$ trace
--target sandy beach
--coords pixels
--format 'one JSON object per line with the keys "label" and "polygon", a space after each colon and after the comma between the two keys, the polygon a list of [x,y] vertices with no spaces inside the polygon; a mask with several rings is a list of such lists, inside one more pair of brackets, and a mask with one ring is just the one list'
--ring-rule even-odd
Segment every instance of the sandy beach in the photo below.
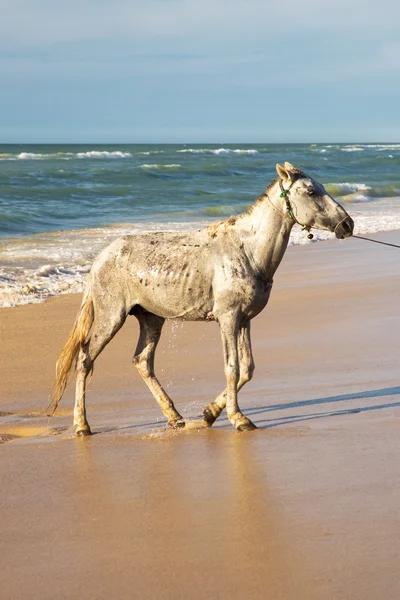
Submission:
{"label": "sandy beach", "polygon": [[[260,429],[244,434],[235,432],[223,414],[212,429],[168,430],[160,410],[130,362],[139,330],[133,316],[97,360],[88,398],[88,419],[95,436],[80,439],[72,433],[73,381],[53,418],[43,416],[53,383],[55,359],[71,329],[81,297],[61,296],[42,304],[0,309],[0,469],[1,475],[0,600],[65,598],[122,599],[289,599],[398,600],[400,596],[399,556],[400,500],[400,391],[399,368],[400,300],[400,250],[354,239],[290,247],[276,276],[269,306],[251,323],[256,375],[239,395],[240,406]],[[216,323],[167,323],[156,358],[156,372],[182,414],[194,420],[224,386],[220,338]],[[374,236],[400,245],[400,231]]]}

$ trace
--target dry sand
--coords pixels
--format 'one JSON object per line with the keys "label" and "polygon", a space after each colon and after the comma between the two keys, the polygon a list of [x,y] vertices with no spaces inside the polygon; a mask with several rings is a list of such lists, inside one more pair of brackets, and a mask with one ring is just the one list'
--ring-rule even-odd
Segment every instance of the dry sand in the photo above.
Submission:
{"label": "dry sand", "polygon": [[[211,430],[170,431],[130,361],[136,343],[137,325],[133,316],[97,361],[88,401],[88,419],[96,436],[80,439],[72,435],[72,384],[54,418],[42,417],[53,381],[54,361],[71,327],[80,299],[75,296],[60,297],[44,304],[1,310],[0,417],[1,526],[0,535],[0,600],[89,598],[98,599],[291,599],[398,600],[400,596],[399,554],[400,500],[400,392],[398,351],[400,327],[400,251],[354,239],[290,248],[277,275],[269,307],[253,321],[253,346],[256,363],[255,378],[240,392],[240,404],[260,428],[256,432],[237,434],[222,415]],[[156,363],[158,375],[184,415],[195,416],[224,386],[219,335],[215,324],[169,323],[161,341]],[[400,244],[400,233],[394,232],[377,237]]]}

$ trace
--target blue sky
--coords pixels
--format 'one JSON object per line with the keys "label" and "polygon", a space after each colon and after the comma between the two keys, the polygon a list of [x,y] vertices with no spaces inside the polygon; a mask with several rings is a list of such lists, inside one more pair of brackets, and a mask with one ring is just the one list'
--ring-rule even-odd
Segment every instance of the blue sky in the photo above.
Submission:
{"label": "blue sky", "polygon": [[396,0],[273,0],[67,0],[0,0],[0,143],[89,142],[151,143],[172,142],[277,142],[400,141],[400,2]]}

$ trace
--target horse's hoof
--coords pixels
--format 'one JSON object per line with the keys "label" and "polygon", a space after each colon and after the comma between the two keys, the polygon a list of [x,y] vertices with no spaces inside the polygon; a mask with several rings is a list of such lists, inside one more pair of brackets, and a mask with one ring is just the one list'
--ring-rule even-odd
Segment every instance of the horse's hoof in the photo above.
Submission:
{"label": "horse's hoof", "polygon": [[248,422],[240,424],[237,428],[237,431],[242,432],[247,431],[251,431],[257,429],[257,426],[253,423],[250,421],[248,421]]}
{"label": "horse's hoof", "polygon": [[169,422],[169,424],[173,429],[177,429],[184,428],[185,426],[185,421],[182,419],[171,422]]}
{"label": "horse's hoof", "polygon": [[82,437],[91,436],[92,434],[91,429],[90,431],[90,427],[89,429],[84,429],[78,430],[76,431],[76,435]]}
{"label": "horse's hoof", "polygon": [[212,413],[211,409],[208,406],[204,409],[203,414],[204,421],[207,427],[211,427],[215,421],[217,417]]}

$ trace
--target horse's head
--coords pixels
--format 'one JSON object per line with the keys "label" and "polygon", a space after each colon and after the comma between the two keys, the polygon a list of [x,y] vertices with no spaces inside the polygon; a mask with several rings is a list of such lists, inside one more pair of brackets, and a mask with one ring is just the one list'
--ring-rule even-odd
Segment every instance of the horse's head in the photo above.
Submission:
{"label": "horse's head", "polygon": [[294,221],[307,229],[314,228],[328,230],[334,232],[337,238],[342,239],[353,234],[354,223],[352,219],[340,204],[339,204],[330,196],[322,185],[286,161],[283,166],[276,165],[283,202]]}

